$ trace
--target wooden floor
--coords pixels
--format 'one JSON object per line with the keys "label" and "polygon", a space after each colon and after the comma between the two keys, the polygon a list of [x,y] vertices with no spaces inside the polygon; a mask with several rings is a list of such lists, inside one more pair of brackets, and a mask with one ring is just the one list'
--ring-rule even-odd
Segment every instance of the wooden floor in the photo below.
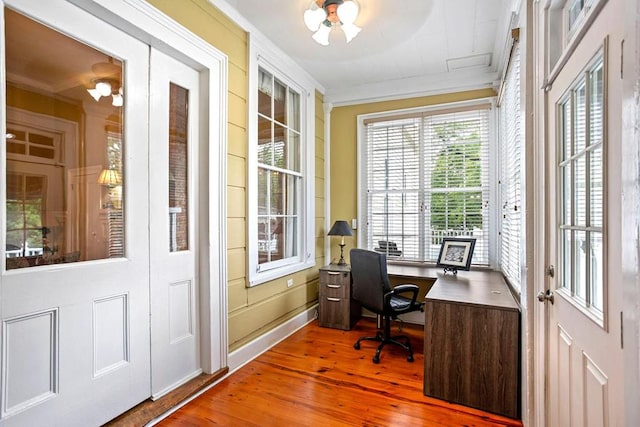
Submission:
{"label": "wooden floor", "polygon": [[406,362],[406,352],[393,346],[383,349],[379,365],[371,362],[375,347],[374,342],[363,342],[360,350],[355,350],[352,344],[362,335],[375,335],[375,321],[363,319],[350,331],[322,328],[313,322],[235,372],[226,379],[159,423],[163,427],[180,426],[395,426],[522,426],[518,421],[423,396],[423,333],[421,327],[406,324],[403,332],[412,338],[415,362]]}

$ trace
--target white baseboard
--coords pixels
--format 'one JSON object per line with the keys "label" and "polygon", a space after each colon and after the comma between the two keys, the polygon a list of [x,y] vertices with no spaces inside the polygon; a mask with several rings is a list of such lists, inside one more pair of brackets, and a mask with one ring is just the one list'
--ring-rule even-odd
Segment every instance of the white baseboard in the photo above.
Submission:
{"label": "white baseboard", "polygon": [[153,426],[189,402],[193,400],[226,378],[238,369],[292,334],[317,318],[318,305],[316,304],[288,321],[259,337],[253,341],[238,349],[228,355],[228,362],[229,372],[224,376],[206,387],[160,416],[148,423],[146,427]]}
{"label": "white baseboard", "polygon": [[242,347],[228,354],[228,360],[229,374],[233,372],[252,360],[292,334],[317,318],[318,305],[315,305],[286,322],[268,332]]}

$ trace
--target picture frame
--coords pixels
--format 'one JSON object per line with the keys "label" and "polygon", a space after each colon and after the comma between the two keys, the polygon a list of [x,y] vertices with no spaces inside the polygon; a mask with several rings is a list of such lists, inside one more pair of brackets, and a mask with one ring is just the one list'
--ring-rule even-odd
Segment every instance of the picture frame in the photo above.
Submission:
{"label": "picture frame", "polygon": [[475,238],[452,238],[448,237],[442,239],[439,256],[438,257],[436,267],[444,267],[444,271],[456,274],[458,270],[462,270],[469,271],[470,267],[476,240]]}

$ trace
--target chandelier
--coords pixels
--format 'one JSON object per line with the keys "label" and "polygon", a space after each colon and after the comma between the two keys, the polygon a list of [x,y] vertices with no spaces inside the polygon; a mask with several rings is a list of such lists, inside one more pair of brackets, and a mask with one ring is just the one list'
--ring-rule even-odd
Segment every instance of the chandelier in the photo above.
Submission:
{"label": "chandelier", "polygon": [[92,65],[91,70],[97,77],[93,82],[94,87],[87,89],[88,93],[92,96],[95,101],[99,101],[103,97],[112,97],[112,106],[119,107],[123,106],[123,90],[120,77],[122,73],[122,65],[115,65],[112,57],[109,57],[109,62],[100,62]]}
{"label": "chandelier", "polygon": [[341,27],[345,35],[347,43],[351,41],[362,29],[354,24],[359,12],[359,6],[356,0],[313,0],[309,7],[304,13],[304,21],[309,30],[314,32],[313,39],[320,44],[325,46],[329,44],[329,34],[332,28],[337,26]]}
{"label": "chandelier", "polygon": [[112,105],[120,108],[123,104],[123,97],[122,88],[118,80],[106,78],[102,78],[94,80],[95,87],[87,89],[89,93],[94,99],[95,101],[99,101],[101,97],[105,97],[112,96]]}

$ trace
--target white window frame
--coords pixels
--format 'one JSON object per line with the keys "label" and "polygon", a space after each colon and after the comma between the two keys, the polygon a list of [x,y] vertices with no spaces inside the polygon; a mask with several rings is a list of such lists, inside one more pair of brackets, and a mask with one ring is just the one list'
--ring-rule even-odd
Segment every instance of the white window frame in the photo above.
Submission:
{"label": "white window frame", "polygon": [[498,258],[501,270],[507,279],[516,291],[520,292],[522,283],[522,267],[524,263],[523,254],[525,238],[524,231],[525,221],[524,214],[525,188],[524,165],[525,158],[524,147],[524,117],[522,100],[520,58],[520,47],[519,42],[515,40],[512,57],[505,76],[503,89],[498,107],[500,151],[500,161],[499,184],[501,188],[500,195],[500,208],[502,217],[500,221],[500,244]]}
{"label": "white window frame", "polygon": [[[315,266],[315,240],[314,236],[315,218],[315,178],[315,86],[308,77],[296,69],[289,66],[285,59],[276,53],[269,50],[258,41],[253,40],[250,46],[249,75],[248,113],[247,192],[248,288]],[[300,213],[301,229],[298,256],[266,264],[259,265],[258,254],[258,175],[257,141],[258,135],[258,79],[259,69],[266,71],[300,94],[301,121],[300,156],[300,172],[302,176],[302,184],[300,202]]]}
{"label": "white window frame", "polygon": [[[413,115],[423,113],[437,112],[460,108],[466,109],[475,106],[481,109],[483,105],[490,103],[488,136],[489,140],[488,154],[489,162],[488,179],[489,183],[488,212],[485,218],[488,225],[488,231],[487,264],[480,265],[494,269],[497,265],[497,249],[498,245],[497,224],[498,213],[497,204],[499,191],[497,182],[498,150],[496,126],[497,122],[495,103],[495,97],[430,106],[360,115],[358,117],[357,137],[358,167],[357,201],[358,219],[361,231],[358,235],[358,247],[366,248],[368,239],[367,228],[367,160],[367,134],[365,121],[373,119],[382,120],[396,116]],[[417,261],[394,260],[390,258],[388,263],[416,263]],[[431,261],[423,261],[419,264],[431,264]]]}

